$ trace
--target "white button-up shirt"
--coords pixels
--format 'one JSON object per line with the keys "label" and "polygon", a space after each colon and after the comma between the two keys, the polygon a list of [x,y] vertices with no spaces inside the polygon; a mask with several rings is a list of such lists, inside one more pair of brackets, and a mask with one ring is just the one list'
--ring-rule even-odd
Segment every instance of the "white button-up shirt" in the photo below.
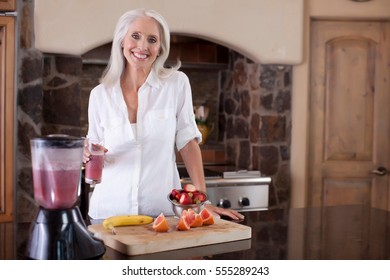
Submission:
{"label": "white button-up shirt", "polygon": [[129,121],[127,109],[122,93],[119,81],[116,86],[109,88],[99,85],[92,90],[90,96],[88,113],[89,123],[88,138],[96,140],[103,144],[108,150],[105,157],[102,182],[96,185],[90,201],[89,216],[94,219],[103,219],[114,215],[137,214],[156,216],[162,213],[169,215],[173,214],[167,195],[174,188],[180,188],[180,182],[176,164],[175,147],[179,150],[185,146],[189,141],[195,138],[200,142],[201,136],[195,122],[190,84],[186,74],[176,70],[168,79],[160,79],[152,70],[146,81],[138,91],[138,107],[136,129],[133,130]]}

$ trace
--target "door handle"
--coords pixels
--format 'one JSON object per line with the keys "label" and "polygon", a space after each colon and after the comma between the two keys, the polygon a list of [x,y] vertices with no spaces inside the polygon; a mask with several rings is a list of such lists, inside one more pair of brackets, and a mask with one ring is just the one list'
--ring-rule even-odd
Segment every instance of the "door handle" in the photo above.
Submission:
{"label": "door handle", "polygon": [[379,176],[383,176],[388,174],[388,170],[385,167],[381,166],[382,167],[378,167],[376,170],[372,170],[371,173]]}

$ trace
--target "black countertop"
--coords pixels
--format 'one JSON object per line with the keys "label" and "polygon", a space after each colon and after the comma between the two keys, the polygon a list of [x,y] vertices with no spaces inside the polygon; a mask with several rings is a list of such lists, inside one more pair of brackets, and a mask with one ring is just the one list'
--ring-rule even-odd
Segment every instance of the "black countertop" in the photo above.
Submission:
{"label": "black countertop", "polygon": [[[195,258],[218,259],[251,259],[255,260],[264,259],[296,259],[300,260],[309,259],[354,260],[358,259],[369,260],[390,259],[390,212],[383,210],[360,205],[345,205],[341,206],[331,206],[323,208],[303,208],[277,209],[244,213],[246,219],[240,223],[250,226],[252,230],[252,239],[217,244],[210,246],[203,246],[173,251],[130,257],[134,259],[180,259]],[[108,248],[104,258],[111,259],[130,259],[128,257]]]}

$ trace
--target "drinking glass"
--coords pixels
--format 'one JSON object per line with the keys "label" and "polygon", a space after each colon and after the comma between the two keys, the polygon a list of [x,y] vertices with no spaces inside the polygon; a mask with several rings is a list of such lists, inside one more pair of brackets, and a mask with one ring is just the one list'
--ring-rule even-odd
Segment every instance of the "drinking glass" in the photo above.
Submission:
{"label": "drinking glass", "polygon": [[85,164],[85,182],[92,185],[101,183],[102,179],[103,164],[104,158],[104,148],[101,144],[96,141],[91,141],[93,140],[88,139],[88,148],[90,152],[90,157],[89,161]]}

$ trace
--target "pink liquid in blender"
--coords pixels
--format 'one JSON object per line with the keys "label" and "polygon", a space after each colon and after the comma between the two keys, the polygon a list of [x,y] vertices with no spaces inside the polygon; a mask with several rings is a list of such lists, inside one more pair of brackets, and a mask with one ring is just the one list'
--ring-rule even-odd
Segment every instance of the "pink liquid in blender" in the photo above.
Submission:
{"label": "pink liquid in blender", "polygon": [[80,169],[68,170],[55,170],[33,169],[34,191],[34,196],[37,202],[43,207],[47,209],[64,209],[72,207],[75,203],[77,199],[80,176]]}
{"label": "pink liquid in blender", "polygon": [[101,182],[103,165],[103,160],[104,156],[102,155],[90,155],[90,160],[86,163],[85,174],[86,182],[90,184],[94,184],[99,183]]}

